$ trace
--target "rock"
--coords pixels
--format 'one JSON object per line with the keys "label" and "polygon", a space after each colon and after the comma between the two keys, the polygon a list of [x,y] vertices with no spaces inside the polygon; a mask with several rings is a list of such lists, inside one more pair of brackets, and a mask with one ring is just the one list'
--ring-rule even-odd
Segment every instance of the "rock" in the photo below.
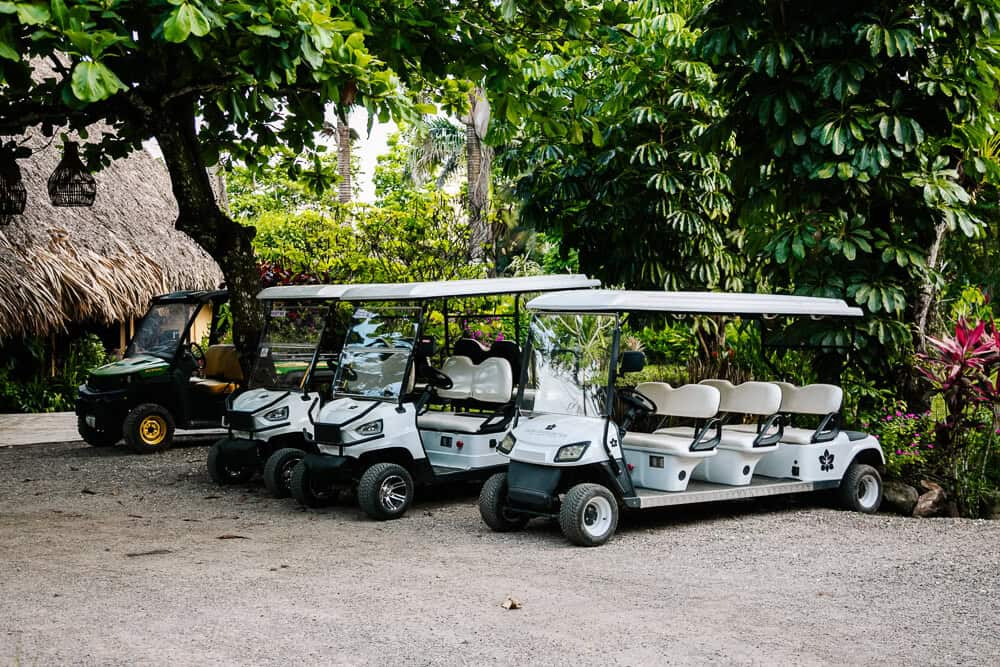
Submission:
{"label": "rock", "polygon": [[912,516],[917,517],[931,517],[940,514],[944,508],[946,500],[946,494],[940,486],[934,485],[938,488],[933,488],[920,495],[912,512]]}
{"label": "rock", "polygon": [[911,515],[917,503],[920,493],[913,487],[900,481],[889,481],[884,484],[883,493],[883,502],[891,510],[908,516]]}
{"label": "rock", "polygon": [[934,482],[927,480],[921,480],[919,485],[925,492],[934,491],[943,491],[942,487],[938,484]]}

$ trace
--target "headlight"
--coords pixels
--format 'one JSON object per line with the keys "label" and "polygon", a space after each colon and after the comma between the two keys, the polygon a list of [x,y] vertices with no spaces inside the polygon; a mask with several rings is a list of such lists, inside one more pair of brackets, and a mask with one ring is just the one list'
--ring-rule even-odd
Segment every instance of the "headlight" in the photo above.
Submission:
{"label": "headlight", "polygon": [[289,412],[288,406],[284,406],[270,411],[264,414],[263,419],[267,421],[276,422],[284,420],[288,418]]}
{"label": "headlight", "polygon": [[557,462],[569,462],[579,460],[583,455],[590,444],[590,441],[586,441],[562,446],[557,452],[554,460]]}
{"label": "headlight", "polygon": [[507,456],[512,450],[516,443],[516,439],[512,433],[508,433],[502,440],[497,447],[497,451]]}
{"label": "headlight", "polygon": [[357,427],[355,430],[357,434],[368,436],[381,434],[383,430],[383,421],[380,419],[368,422]]}

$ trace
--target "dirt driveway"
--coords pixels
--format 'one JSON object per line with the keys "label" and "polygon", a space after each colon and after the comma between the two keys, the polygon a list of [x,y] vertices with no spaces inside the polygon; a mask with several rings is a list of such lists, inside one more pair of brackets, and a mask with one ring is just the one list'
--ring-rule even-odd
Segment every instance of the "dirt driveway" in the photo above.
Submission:
{"label": "dirt driveway", "polygon": [[[95,664],[476,664],[682,664],[716,662],[731,664],[994,664],[1000,651],[1000,522],[863,516],[826,508],[820,500],[758,502],[634,515],[605,548],[584,549],[568,546],[554,525],[534,521],[524,533],[497,536],[480,524],[472,490],[422,500],[400,521],[374,524],[349,504],[306,513],[292,501],[268,499],[260,486],[225,490],[212,485],[204,469],[205,448],[190,445],[148,458],[70,443],[0,450],[0,665]],[[509,594],[524,604],[518,611],[500,608]]]}

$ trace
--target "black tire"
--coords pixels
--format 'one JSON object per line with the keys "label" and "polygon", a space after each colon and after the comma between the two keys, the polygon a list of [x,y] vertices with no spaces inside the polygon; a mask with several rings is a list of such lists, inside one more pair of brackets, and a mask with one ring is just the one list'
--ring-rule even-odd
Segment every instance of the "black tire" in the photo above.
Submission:
{"label": "black tire", "polygon": [[566,493],[559,514],[559,521],[562,532],[574,545],[591,547],[602,545],[612,537],[617,527],[619,512],[617,500],[612,492],[600,484],[582,483],[574,486]]}
{"label": "black tire", "polygon": [[88,444],[94,447],[108,447],[117,443],[121,438],[121,433],[117,431],[102,431],[87,425],[84,416],[78,416],[78,431],[82,439]]}
{"label": "black tire", "polygon": [[490,477],[483,486],[479,498],[479,510],[482,520],[495,532],[510,532],[522,529],[529,522],[530,516],[512,511],[507,505],[507,473],[497,473]]}
{"label": "black tire", "polygon": [[852,463],[847,470],[841,482],[838,493],[840,503],[844,508],[858,512],[872,514],[878,512],[883,496],[883,484],[880,474],[876,468],[866,464]]}
{"label": "black tire", "polygon": [[330,487],[324,489],[316,488],[310,474],[309,468],[303,460],[294,466],[289,482],[289,489],[291,494],[301,505],[312,508],[317,508],[332,505],[338,497],[338,491]]}
{"label": "black tire", "polygon": [[226,453],[223,446],[228,440],[224,439],[213,444],[208,453],[207,462],[207,467],[209,475],[213,481],[220,485],[230,485],[248,482],[254,475],[255,471],[253,467],[247,466],[238,466],[226,461]]}
{"label": "black tire", "polygon": [[305,451],[295,448],[284,448],[276,451],[267,459],[263,473],[263,477],[265,485],[271,495],[277,498],[284,498],[291,495],[290,482],[293,470],[305,455]]}
{"label": "black tire", "polygon": [[359,479],[357,494],[359,507],[370,517],[377,520],[389,520],[399,518],[406,512],[414,497],[414,483],[410,474],[403,466],[392,463],[377,463],[368,468]]}
{"label": "black tire", "polygon": [[171,446],[175,428],[175,421],[169,410],[160,405],[151,403],[137,405],[126,417],[123,424],[123,435],[126,445],[138,453],[150,453],[167,449]]}

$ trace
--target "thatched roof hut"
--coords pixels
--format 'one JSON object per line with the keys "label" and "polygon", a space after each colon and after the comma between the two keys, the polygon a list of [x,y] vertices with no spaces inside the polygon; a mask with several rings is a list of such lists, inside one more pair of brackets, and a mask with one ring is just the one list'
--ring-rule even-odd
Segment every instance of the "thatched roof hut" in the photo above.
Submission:
{"label": "thatched roof hut", "polygon": [[[85,322],[111,324],[124,322],[145,312],[152,296],[182,289],[210,289],[219,286],[223,276],[216,263],[191,238],[174,228],[177,211],[165,165],[143,149],[95,174],[98,187],[95,204],[89,208],[58,208],[51,206],[45,184],[60,159],[59,139],[19,163],[28,195],[26,210],[6,226],[0,226],[0,340],[17,336],[46,335],[65,331],[70,323]],[[44,145],[47,139],[39,136],[28,140],[31,146]]]}

